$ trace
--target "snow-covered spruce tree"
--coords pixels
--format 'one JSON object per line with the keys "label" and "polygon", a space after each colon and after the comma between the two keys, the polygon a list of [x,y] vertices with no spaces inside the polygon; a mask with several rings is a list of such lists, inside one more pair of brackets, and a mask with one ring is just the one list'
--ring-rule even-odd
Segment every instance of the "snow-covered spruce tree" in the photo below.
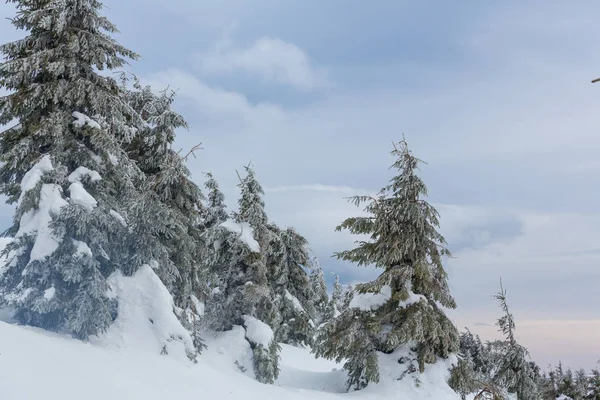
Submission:
{"label": "snow-covered spruce tree", "polygon": [[470,394],[483,395],[487,395],[496,399],[502,399],[504,394],[504,390],[496,385],[493,378],[494,369],[491,363],[491,357],[486,346],[485,347],[478,335],[473,335],[468,329],[460,335],[459,357],[457,365],[452,369],[449,384],[461,397],[464,400]]}
{"label": "snow-covered spruce tree", "polygon": [[207,200],[205,206],[202,211],[202,224],[204,229],[210,228],[219,225],[228,219],[228,214],[226,210],[225,200],[225,196],[220,190],[218,183],[211,172],[205,174],[207,178],[205,183],[205,187],[207,191]]}
{"label": "snow-covered spruce tree", "polygon": [[600,370],[596,369],[593,369],[591,375],[588,380],[587,391],[585,399],[588,400],[600,400]]}
{"label": "snow-covered spruce tree", "polygon": [[255,312],[252,316],[268,324],[274,309],[273,301],[270,294],[268,278],[267,256],[270,239],[270,233],[268,227],[268,220],[263,199],[264,190],[256,178],[254,170],[249,166],[245,166],[246,176],[240,180],[239,186],[241,194],[238,202],[239,206],[238,210],[233,216],[236,223],[248,225],[252,230],[253,237],[258,243],[260,251],[252,254],[244,260],[246,274],[252,284],[246,289],[256,293],[252,297],[256,299]]}
{"label": "snow-covered spruce tree", "polygon": [[278,235],[280,243],[280,257],[276,257],[277,268],[272,279],[272,288],[275,295],[277,312],[281,319],[280,323],[276,328],[276,338],[280,342],[292,345],[312,345],[315,328],[313,319],[315,313],[309,277],[304,268],[310,267],[311,260],[307,240],[292,228],[287,228],[286,230],[280,231]]}
{"label": "snow-covered spruce tree", "polygon": [[[328,358],[347,359],[345,367],[350,377],[348,384],[358,389],[371,382],[378,382],[378,352],[389,354],[408,345],[415,352],[420,371],[423,372],[426,364],[436,362],[437,357],[446,357],[458,350],[459,338],[458,332],[441,307],[454,308],[456,303],[449,293],[446,273],[442,264],[442,256],[450,254],[444,247],[445,240],[436,230],[438,223],[438,212],[422,198],[427,192],[424,182],[415,174],[419,161],[407,148],[406,142],[402,141],[391,154],[398,157],[393,166],[399,172],[376,197],[360,196],[351,199],[357,205],[367,202],[366,210],[371,216],[350,218],[344,221],[336,230],[348,229],[351,233],[369,235],[371,240],[360,242],[357,248],[336,254],[339,259],[356,262],[360,265],[373,265],[385,270],[376,280],[356,286],[357,294],[348,309],[321,330],[317,336],[316,354]],[[373,298],[377,293],[380,304],[374,304]]]}
{"label": "snow-covered spruce tree", "polygon": [[506,298],[506,292],[501,284],[500,291],[494,296],[499,302],[504,314],[497,322],[498,327],[505,336],[505,342],[495,342],[499,349],[499,351],[492,352],[494,356],[492,362],[495,370],[494,375],[494,382],[499,386],[507,389],[509,393],[516,393],[519,400],[539,399],[536,376],[528,359],[529,355],[528,351],[524,347],[517,343],[515,336],[515,326],[514,318],[509,309]]}
{"label": "snow-covered spruce tree", "polygon": [[229,280],[229,275],[233,270],[232,265],[236,264],[235,258],[238,254],[231,254],[223,243],[227,244],[232,239],[232,234],[221,225],[229,218],[225,202],[225,195],[221,192],[218,182],[211,172],[205,174],[207,178],[204,185],[207,192],[205,205],[201,210],[202,243],[204,247],[200,268],[204,273],[209,284],[209,297],[206,302],[206,311],[203,322],[208,327],[222,331],[224,326],[231,324],[230,320],[224,317],[223,307],[225,306],[224,287]]}
{"label": "snow-covered spruce tree", "polygon": [[16,319],[23,323],[55,330],[66,330],[81,338],[102,332],[116,316],[116,303],[108,297],[106,278],[117,269],[131,275],[140,265],[161,258],[160,251],[140,243],[134,248],[135,238],[130,229],[138,222],[128,217],[128,210],[139,194],[136,189],[144,177],[121,148],[121,142],[130,138],[132,121],[135,117],[123,98],[118,84],[114,79],[98,74],[98,70],[119,68],[138,55],[116,43],[109,35],[117,29],[105,18],[98,14],[102,4],[94,0],[33,1],[11,0],[19,10],[12,22],[17,28],[29,31],[26,37],[0,47],[6,61],[0,65],[0,85],[10,92],[0,99],[0,125],[15,119],[20,123],[2,134],[0,140],[0,191],[7,196],[10,203],[18,203],[13,226],[6,232],[17,239],[5,249],[9,258],[6,270],[0,280],[1,301],[14,310]]}
{"label": "snow-covered spruce tree", "polygon": [[[208,295],[207,278],[200,268],[200,260],[204,258],[200,222],[200,215],[204,198],[200,188],[190,179],[190,173],[185,164],[187,158],[193,151],[183,157],[172,149],[176,129],[188,127],[183,117],[171,109],[175,93],[163,91],[160,95],[155,95],[149,86],[142,87],[136,79],[133,90],[127,91],[127,99],[132,108],[142,117],[133,140],[126,145],[129,155],[147,177],[141,189],[142,197],[135,208],[142,214],[153,215],[153,218],[143,218],[144,222],[137,236],[147,244],[156,241],[156,245],[164,247],[169,255],[168,264],[160,269],[162,280],[173,295],[178,315],[183,324],[191,333],[198,351],[204,347],[199,335],[200,323]],[[156,225],[170,227],[170,234],[166,235],[156,229]]]}
{"label": "snow-covered spruce tree", "polygon": [[[270,239],[267,216],[264,210],[263,189],[256,180],[253,170],[248,165],[246,169],[247,175],[240,183],[241,196],[239,200],[239,209],[232,218],[207,231],[207,248],[213,248],[213,267],[218,280],[218,289],[214,291],[209,308],[210,313],[209,317],[213,322],[213,327],[219,330],[227,330],[236,325],[243,326],[246,330],[246,338],[252,347],[254,356],[254,370],[257,380],[264,383],[273,383],[278,375],[279,344],[274,340],[272,329],[266,322],[272,319],[275,310],[268,280],[266,256]],[[257,328],[262,333],[259,340],[256,335]],[[271,338],[268,345],[264,339],[267,335]],[[263,333],[271,331],[269,335]]]}
{"label": "snow-covered spruce tree", "polygon": [[314,316],[316,326],[319,326],[326,321],[325,316],[329,301],[329,298],[327,292],[327,285],[324,277],[324,273],[317,258],[314,258],[312,262],[312,269],[309,277],[312,295],[313,297],[313,306],[315,310],[315,318]]}
{"label": "snow-covered spruce tree", "polygon": [[335,318],[340,315],[340,306],[343,302],[343,288],[340,282],[339,275],[335,274],[335,279],[333,284],[332,293],[331,297],[328,302],[325,313],[325,321],[331,321]]}

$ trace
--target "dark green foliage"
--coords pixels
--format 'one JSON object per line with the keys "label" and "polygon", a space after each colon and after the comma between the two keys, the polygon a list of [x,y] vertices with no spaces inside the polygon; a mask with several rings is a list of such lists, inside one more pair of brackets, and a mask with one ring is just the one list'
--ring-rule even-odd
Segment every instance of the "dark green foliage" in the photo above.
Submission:
{"label": "dark green foliage", "polygon": [[[348,387],[357,390],[364,388],[371,382],[379,382],[378,353],[378,341],[376,337],[378,333],[379,325],[375,319],[375,315],[362,312],[358,309],[350,308],[340,315],[333,321],[325,324],[318,332],[314,349],[316,356],[334,360],[338,363],[345,360],[344,368],[348,373]],[[344,327],[343,331],[339,327]]]}
{"label": "dark green foliage", "polygon": [[[130,157],[135,161],[147,178],[141,188],[142,196],[138,201],[140,213],[155,216],[151,218],[145,218],[145,225],[136,232],[138,237],[146,243],[153,243],[153,247],[163,249],[166,256],[159,259],[159,272],[162,280],[173,295],[176,306],[183,310],[180,314],[181,320],[195,338],[198,351],[203,347],[199,335],[201,316],[200,301],[205,302],[208,298],[207,275],[201,268],[201,261],[206,255],[200,216],[204,212],[202,203],[204,197],[199,187],[191,180],[190,173],[185,164],[187,156],[182,156],[172,149],[176,129],[188,127],[183,117],[170,109],[175,97],[173,92],[163,92],[156,96],[149,87],[143,87],[136,81],[132,90],[126,92],[128,103],[141,117],[141,121],[131,142],[125,145]],[[194,148],[188,155],[193,154]]]}
{"label": "dark green foliage", "polygon": [[396,349],[409,343],[415,343],[420,372],[424,370],[426,364],[435,362],[437,357],[447,357],[458,349],[458,332],[440,307],[455,308],[455,303],[449,292],[446,272],[442,264],[442,257],[450,254],[444,246],[445,240],[436,230],[439,224],[437,211],[422,198],[428,194],[423,181],[415,174],[419,160],[413,156],[403,140],[391,154],[397,158],[392,167],[399,172],[376,197],[364,196],[353,197],[351,201],[358,206],[365,202],[369,216],[348,218],[336,229],[369,236],[368,240],[359,242],[356,248],[336,254],[337,258],[363,265],[373,265],[384,270],[376,280],[356,286],[357,296],[389,290],[390,295],[387,301],[375,310],[357,310],[350,307],[318,333],[316,353],[331,358],[350,358],[357,355],[348,343],[353,343],[355,335],[361,333],[360,346],[366,352],[364,360],[371,366],[367,374],[367,363],[352,363],[347,365],[351,378],[350,385],[359,386],[364,374],[366,381],[377,381],[378,368],[373,356],[376,351],[390,353]]}
{"label": "dark green foliage", "polygon": [[6,233],[17,238],[5,251],[9,258],[8,267],[0,281],[3,303],[15,310],[17,321],[53,330],[64,329],[81,338],[102,332],[116,316],[115,302],[108,297],[106,278],[117,269],[131,275],[141,265],[161,257],[161,251],[139,240],[133,232],[143,223],[135,208],[144,176],[120,146],[131,138],[132,127],[140,118],[123,99],[119,86],[114,79],[99,74],[97,70],[124,67],[126,58],[138,58],[135,54],[116,43],[108,34],[116,31],[115,27],[98,13],[102,5],[96,0],[52,2],[12,0],[18,9],[13,25],[28,32],[25,38],[0,46],[5,60],[0,66],[0,85],[10,93],[0,99],[0,126],[16,118],[19,124],[0,135],[0,192],[17,205],[13,226]]}

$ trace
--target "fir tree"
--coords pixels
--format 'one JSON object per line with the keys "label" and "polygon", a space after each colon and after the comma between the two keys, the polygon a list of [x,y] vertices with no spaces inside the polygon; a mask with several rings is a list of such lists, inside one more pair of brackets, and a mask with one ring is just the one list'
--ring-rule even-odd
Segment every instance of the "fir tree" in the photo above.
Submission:
{"label": "fir tree", "polygon": [[[216,212],[219,206],[210,213],[215,218],[204,218],[205,222],[211,219],[215,221],[213,226],[209,226],[206,234],[207,248],[211,250],[213,276],[218,276],[218,289],[213,291],[209,309],[212,327],[218,330],[229,330],[235,325],[245,326],[245,321],[252,319],[263,325],[271,320],[275,309],[267,275],[267,255],[270,238],[267,219],[262,198],[263,190],[250,167],[246,167],[247,175],[240,183],[241,196],[239,200],[239,211],[233,214],[233,221],[218,224],[220,212]],[[276,379],[279,371],[278,364],[278,345],[274,342],[270,345],[261,345],[249,338],[253,350],[255,375],[260,382],[271,383]],[[245,228],[250,230],[257,246],[250,246],[247,239],[242,238]],[[222,199],[218,193],[214,193],[213,199]],[[241,232],[231,229],[234,224]]]}
{"label": "fir tree", "polygon": [[585,399],[588,400],[600,400],[600,371],[597,369],[593,369],[591,375],[588,380],[587,391]]}
{"label": "fir tree", "polygon": [[206,173],[207,180],[205,183],[205,187],[208,192],[207,197],[207,203],[202,212],[202,224],[205,229],[208,229],[219,225],[228,219],[225,202],[225,196],[220,190],[218,183],[212,173]]}
{"label": "fir tree", "polygon": [[340,315],[340,305],[343,304],[343,290],[342,286],[340,282],[339,275],[336,274],[332,290],[332,295],[329,300],[328,305],[326,309],[325,318],[326,321],[331,321]]}
{"label": "fir tree", "polygon": [[325,315],[328,307],[329,299],[327,292],[327,284],[326,284],[323,271],[318,261],[318,259],[314,258],[312,264],[312,269],[309,277],[313,302],[313,306],[315,310],[315,324],[319,326],[326,321]]}
{"label": "fir tree", "polygon": [[[133,90],[127,92],[128,102],[140,116],[142,120],[134,138],[127,146],[130,156],[145,174],[147,178],[142,189],[144,200],[138,208],[141,213],[163,216],[160,218],[144,218],[146,224],[137,236],[146,242],[164,247],[169,257],[161,267],[161,277],[174,297],[182,322],[191,332],[198,350],[204,347],[199,336],[201,315],[203,311],[202,302],[206,302],[208,295],[206,276],[200,268],[200,260],[205,256],[202,252],[202,237],[199,217],[202,210],[204,197],[200,189],[190,178],[190,173],[185,164],[187,157],[193,154],[194,149],[185,156],[181,156],[172,149],[176,129],[188,127],[183,117],[171,109],[175,93],[165,91],[156,96],[149,86],[143,87],[136,81]],[[155,225],[171,227],[169,235],[156,233]]]}
{"label": "fir tree", "polygon": [[233,216],[237,223],[246,223],[253,231],[253,237],[258,243],[261,250],[257,253],[253,253],[244,260],[244,270],[248,281],[252,283],[249,287],[253,293],[253,297],[257,302],[254,306],[257,310],[251,315],[268,324],[274,309],[274,305],[270,294],[268,282],[267,255],[270,238],[268,226],[268,219],[264,208],[265,204],[262,198],[264,190],[256,178],[254,171],[250,166],[245,166],[246,176],[240,182],[238,186],[240,190],[239,209]]}
{"label": "fir tree", "polygon": [[278,300],[278,311],[282,324],[277,331],[277,337],[280,342],[293,345],[312,345],[315,325],[313,319],[315,313],[309,277],[304,268],[310,266],[310,257],[307,240],[293,229],[289,228],[279,233],[281,241],[281,256],[279,260],[279,267],[275,276],[274,292]]}
{"label": "fir tree", "polygon": [[0,47],[6,61],[0,65],[0,85],[10,92],[0,99],[0,126],[16,118],[20,124],[2,133],[0,140],[0,192],[8,197],[9,203],[18,203],[13,225],[6,233],[16,238],[4,251],[8,256],[8,265],[0,281],[3,303],[15,310],[15,318],[21,322],[54,330],[65,329],[82,338],[104,331],[116,316],[116,303],[108,297],[106,278],[117,269],[131,275],[141,265],[166,255],[137,241],[133,232],[140,221],[128,214],[139,195],[137,189],[145,178],[122,149],[121,143],[132,138],[132,123],[137,117],[123,99],[118,83],[114,79],[98,74],[98,70],[124,67],[127,58],[134,59],[138,56],[114,41],[109,35],[117,30],[115,26],[99,14],[102,5],[96,0],[33,1],[8,0],[15,3],[18,11],[12,25],[29,32],[26,37]]}
{"label": "fir tree", "polygon": [[[223,311],[226,301],[224,294],[227,283],[231,281],[230,274],[237,271],[232,267],[237,264],[238,254],[232,254],[228,246],[233,244],[234,239],[230,232],[221,226],[228,218],[225,202],[225,197],[212,173],[206,173],[207,180],[204,185],[207,192],[207,201],[202,210],[201,221],[204,250],[200,268],[204,273],[210,286],[209,295],[206,305],[206,314],[203,322],[208,327],[218,330],[223,330],[225,326],[230,325],[231,321],[225,315]],[[240,247],[239,243],[236,247]]]}
{"label": "fir tree", "polygon": [[[399,172],[377,197],[359,196],[351,199],[357,206],[366,201],[366,210],[371,216],[350,218],[339,225],[338,230],[347,229],[352,233],[370,235],[370,240],[359,243],[357,248],[336,254],[339,259],[356,262],[360,265],[374,265],[385,270],[375,281],[356,286],[358,294],[388,292],[390,297],[377,309],[350,308],[322,330],[317,336],[317,354],[330,358],[349,358],[345,366],[350,376],[349,385],[360,387],[372,381],[378,381],[377,352],[390,353],[413,342],[421,373],[427,363],[434,363],[437,357],[447,357],[458,349],[458,332],[441,307],[454,308],[455,303],[449,292],[446,273],[442,265],[442,257],[450,252],[443,247],[445,240],[436,230],[438,223],[438,213],[422,197],[427,194],[426,186],[416,174],[419,160],[412,155],[404,141],[391,153],[398,158],[392,166]],[[357,334],[363,337],[357,339],[361,344],[353,342]],[[353,304],[360,304],[359,298],[355,297]]]}
{"label": "fir tree", "polygon": [[537,380],[528,360],[529,354],[527,350],[516,342],[515,333],[515,324],[513,316],[509,310],[506,298],[506,293],[501,283],[501,289],[495,296],[500,304],[504,314],[497,322],[498,327],[505,336],[505,342],[498,342],[500,351],[496,352],[496,357],[494,361],[496,368],[494,379],[498,385],[505,388],[511,393],[516,393],[518,398],[524,400],[533,399],[538,399],[538,393]]}

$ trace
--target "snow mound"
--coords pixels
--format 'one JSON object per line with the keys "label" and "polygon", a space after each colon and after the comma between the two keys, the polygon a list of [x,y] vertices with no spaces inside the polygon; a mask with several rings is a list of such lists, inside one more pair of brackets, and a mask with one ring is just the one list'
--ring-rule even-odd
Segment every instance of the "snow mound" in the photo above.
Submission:
{"label": "snow mound", "polygon": [[[314,358],[308,350],[282,345],[281,373],[276,385],[264,385],[252,379],[253,373],[250,348],[243,328],[239,326],[230,331],[216,334],[205,334],[207,348],[198,359],[198,364],[159,355],[155,352],[130,352],[123,348],[108,348],[97,343],[88,343],[38,329],[18,326],[0,322],[0,391],[2,400],[23,400],[34,399],[57,400],[134,400],[161,400],[175,398],[179,400],[195,400],[202,398],[225,400],[341,400],[346,399],[369,400],[460,400],[459,396],[452,392],[445,382],[449,363],[444,361],[427,367],[425,373],[420,376],[420,385],[416,387],[414,378],[408,376],[396,381],[399,369],[397,354],[382,357],[382,383],[357,392],[336,394],[336,386],[345,380],[342,371],[331,371],[338,366],[328,361]],[[150,335],[146,328],[135,329],[136,333]],[[143,282],[137,274],[133,277],[121,279]],[[146,340],[142,335],[134,339]],[[142,275],[149,275],[147,270]]]}
{"label": "snow mound", "polygon": [[[391,290],[390,286],[386,285],[381,288],[380,293],[367,293],[361,294],[359,293],[355,294],[349,305],[350,308],[356,308],[362,311],[374,311],[386,303],[391,297]],[[413,293],[409,287],[408,294],[408,298],[404,301],[398,301],[398,307],[405,307],[423,301],[427,302],[427,299],[422,295]]]}
{"label": "snow mound", "polygon": [[174,313],[174,304],[172,296],[150,266],[144,265],[132,277],[126,277],[119,271],[114,272],[108,279],[110,290],[109,296],[118,300],[118,315],[116,319],[106,332],[99,337],[90,339],[92,343],[112,347],[122,348],[152,354],[167,354],[178,359],[187,360],[194,352],[193,343],[188,331],[183,327]]}
{"label": "snow mound", "polygon": [[230,219],[221,224],[220,226],[230,231],[239,235],[239,239],[246,244],[251,251],[256,253],[260,252],[260,248],[258,242],[254,239],[253,234],[253,230],[251,226],[247,223],[237,223]]}
{"label": "snow mound", "polygon": [[19,230],[16,235],[16,239],[28,233],[38,232],[31,253],[30,262],[36,260],[41,260],[53,253],[59,245],[59,238],[56,237],[49,225],[52,220],[52,215],[58,214],[61,208],[69,204],[62,198],[60,186],[53,184],[43,184],[40,193],[39,208],[30,210],[24,214],[21,218]]}
{"label": "snow mound", "polygon": [[95,198],[87,192],[87,191],[80,182],[74,182],[69,186],[70,197],[71,203],[81,205],[89,211],[91,211],[97,206],[97,202]]}
{"label": "snow mound", "polygon": [[69,175],[68,180],[72,183],[81,181],[83,177],[88,176],[93,183],[102,179],[100,175],[97,171],[91,170],[85,167],[80,166],[74,171]]}
{"label": "snow mound", "polygon": [[271,328],[265,323],[253,317],[248,315],[243,316],[244,321],[244,325],[246,329],[246,338],[251,342],[258,345],[262,345],[264,348],[268,348],[272,342],[274,337],[274,334]]}
{"label": "snow mound", "polygon": [[77,120],[73,121],[73,125],[80,128],[87,126],[85,125],[89,126],[94,129],[101,129],[100,125],[95,121],[86,115],[82,113],[78,112],[73,112],[72,115]]}
{"label": "snow mound", "polygon": [[53,167],[49,155],[45,155],[28,171],[26,173],[22,179],[20,184],[22,193],[21,194],[21,200],[26,192],[34,188],[39,182],[44,174],[44,173],[52,171]]}
{"label": "snow mound", "polygon": [[320,358],[318,359],[306,349],[283,344],[281,344],[281,359],[280,363],[281,369],[280,373],[275,385],[283,387],[333,393],[346,393],[346,388],[347,374],[342,369],[342,365],[332,361]]}
{"label": "snow mound", "polygon": [[386,285],[381,288],[380,293],[367,293],[361,294],[359,293],[355,294],[349,305],[350,308],[355,308],[359,309],[363,311],[371,311],[375,310],[383,305],[390,299],[391,295],[391,290],[390,286]]}
{"label": "snow mound", "polygon": [[305,312],[305,310],[298,299],[294,296],[286,289],[285,292],[285,296],[287,300],[291,301],[295,310],[299,312]]}

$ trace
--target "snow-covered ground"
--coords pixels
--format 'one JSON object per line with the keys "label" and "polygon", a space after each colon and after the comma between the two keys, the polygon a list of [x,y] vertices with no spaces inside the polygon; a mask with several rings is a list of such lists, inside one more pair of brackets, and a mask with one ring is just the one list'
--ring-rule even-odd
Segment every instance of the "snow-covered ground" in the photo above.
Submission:
{"label": "snow-covered ground", "polygon": [[385,367],[381,369],[383,382],[359,392],[343,393],[345,376],[335,363],[313,357],[308,350],[282,345],[281,376],[275,385],[264,385],[252,379],[251,356],[250,349],[241,327],[229,332],[208,335],[206,342],[209,347],[198,359],[198,363],[194,364],[181,357],[165,356],[136,347],[115,346],[103,339],[91,344],[41,330],[0,322],[0,399],[5,400],[81,400],[119,400],[210,399],[227,400],[231,399],[292,400],[339,400],[344,398],[385,399],[395,398],[412,400],[423,399],[457,400],[458,396],[445,384],[445,363],[431,366],[421,378],[421,383],[418,388],[410,377],[401,381],[390,380]]}
{"label": "snow-covered ground", "polygon": [[[264,385],[254,380],[252,364],[252,351],[246,338],[248,334],[241,325],[227,332],[205,334],[205,342],[208,346],[193,364],[188,357],[192,341],[173,313],[173,299],[150,267],[145,266],[130,278],[116,272],[110,278],[111,296],[119,300],[119,316],[106,333],[87,342],[79,341],[68,336],[14,324],[10,319],[10,313],[0,309],[0,400],[144,400],[185,399],[336,400],[353,398],[373,400],[396,398],[410,400],[425,399],[456,400],[460,399],[446,384],[449,360],[428,367],[417,383],[413,375],[397,381],[403,366],[397,363],[401,353],[381,357],[381,382],[358,392],[345,393],[346,376],[340,364],[323,359],[315,359],[308,349],[282,345],[280,365],[281,373],[275,385]],[[11,239],[0,238],[0,246],[4,247]]]}

